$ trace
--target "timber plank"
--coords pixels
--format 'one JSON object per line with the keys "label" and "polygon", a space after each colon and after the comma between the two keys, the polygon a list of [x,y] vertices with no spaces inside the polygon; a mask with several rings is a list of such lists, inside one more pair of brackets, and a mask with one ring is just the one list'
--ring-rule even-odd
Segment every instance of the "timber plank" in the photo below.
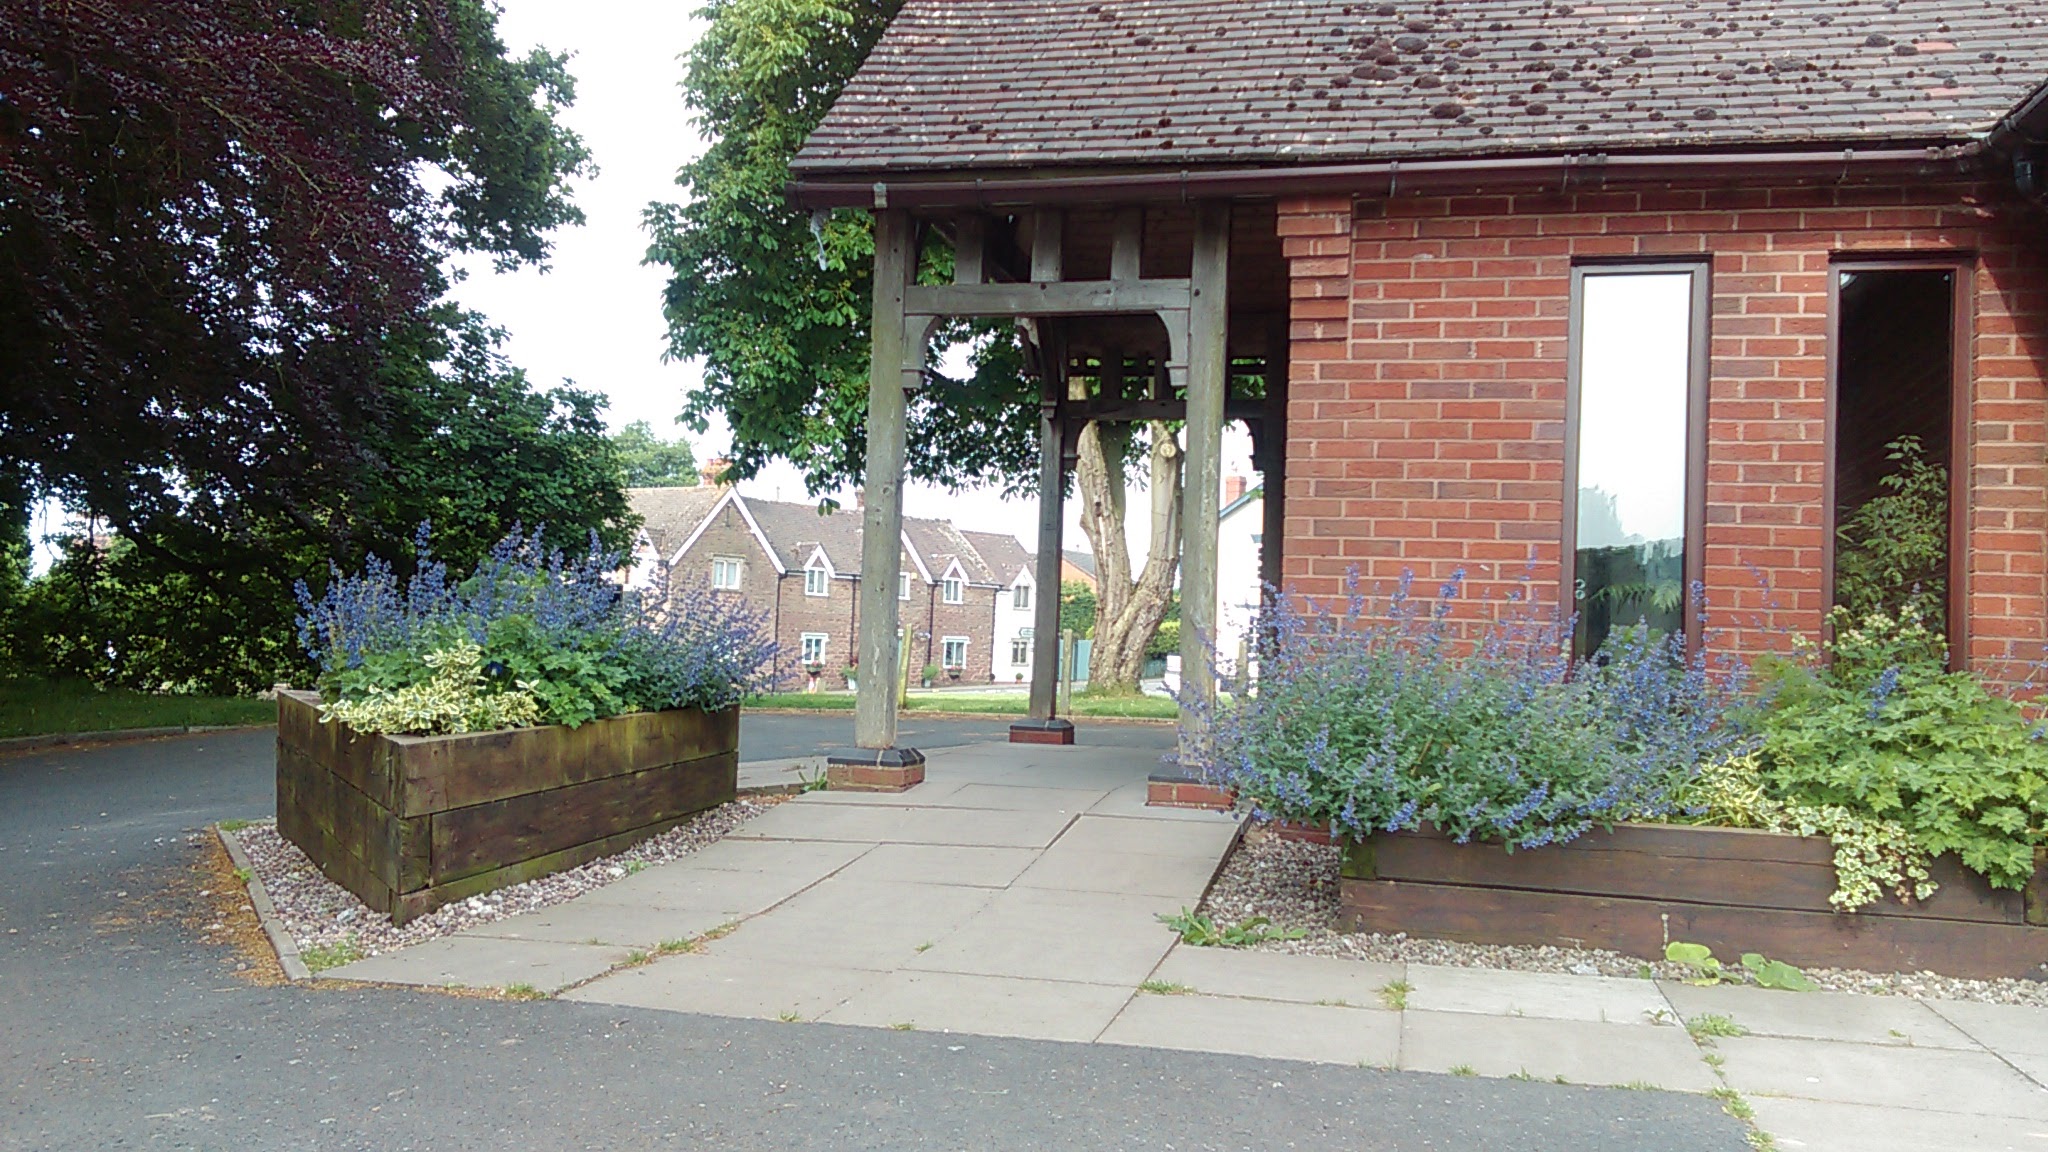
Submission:
{"label": "timber plank", "polygon": [[386,736],[405,797],[398,809],[406,815],[420,815],[516,797],[534,792],[633,773],[652,765],[692,761],[737,746],[737,709],[711,715],[692,708],[650,713],[631,713],[570,728],[554,726],[446,736]]}
{"label": "timber plank", "polygon": [[[1833,913],[1829,898],[1837,887],[1832,845],[1823,837],[1803,837],[1754,830],[1677,826],[1619,826],[1610,833],[1597,830],[1568,844],[1512,853],[1495,844],[1459,844],[1441,835],[1398,833],[1372,837],[1376,874],[1379,879],[1593,895],[1631,896],[1702,904]],[[2025,904],[2020,892],[1998,890],[1951,858],[1939,858],[1929,871],[1940,887],[1930,899],[1907,906],[1888,896],[1855,915],[1918,918],[2013,924],[2025,923]]]}
{"label": "timber plank", "polygon": [[338,776],[292,749],[280,746],[277,783],[279,833],[302,850],[323,873],[364,900],[374,910],[387,912],[392,908],[395,878],[390,867],[389,814]]}
{"label": "timber plank", "polygon": [[688,813],[661,820],[543,856],[517,862],[445,883],[400,893],[392,913],[394,924],[400,925],[446,904],[485,892],[545,876],[623,851],[642,841],[666,831],[682,823],[696,813]]}
{"label": "timber plank", "polygon": [[552,854],[611,834],[616,830],[684,816],[734,799],[737,786],[737,751],[729,751],[621,776],[610,776],[437,813],[431,823],[431,881],[436,886],[516,862]]}
{"label": "timber plank", "polygon": [[1650,959],[1661,957],[1667,941],[1680,940],[1708,945],[1725,962],[1751,950],[1803,967],[1841,967],[1880,971],[1932,971],[1965,978],[2038,977],[2048,970],[2048,930],[2022,925],[1705,905],[1683,902],[1396,881],[1342,880],[1340,920],[1358,931],[1390,932],[1479,943],[1605,948]]}
{"label": "timber plank", "polygon": [[279,743],[296,749],[303,755],[321,765],[388,810],[397,808],[396,777],[385,738],[361,735],[339,723],[324,723],[319,719],[317,694],[297,691],[279,691]]}

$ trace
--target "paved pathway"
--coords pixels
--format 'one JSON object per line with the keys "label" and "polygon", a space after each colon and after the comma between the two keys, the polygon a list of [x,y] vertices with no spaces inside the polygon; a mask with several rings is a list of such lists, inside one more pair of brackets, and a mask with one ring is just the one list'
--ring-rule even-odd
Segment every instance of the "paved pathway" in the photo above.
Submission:
{"label": "paved pathway", "polygon": [[[1180,946],[1157,918],[1196,904],[1237,830],[1224,816],[1144,808],[1146,757],[1123,750],[984,746],[935,755],[927,783],[901,796],[817,792],[790,800],[714,847],[558,907],[333,971],[332,975],[399,982],[534,986],[573,1001],[724,1015],[1179,1049],[1384,1068],[1701,1093],[1734,1089],[1785,1150],[2048,1149],[2048,1012],[1982,1005],[1352,961]],[[632,952],[713,932],[696,950],[629,965]],[[1712,1037],[1718,1016],[1745,1034]]]}

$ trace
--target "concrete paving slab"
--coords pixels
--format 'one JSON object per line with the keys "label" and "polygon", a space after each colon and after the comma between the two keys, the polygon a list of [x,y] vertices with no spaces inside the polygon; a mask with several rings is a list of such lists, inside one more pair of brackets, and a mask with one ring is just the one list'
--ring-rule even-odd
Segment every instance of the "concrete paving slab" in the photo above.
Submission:
{"label": "concrete paving slab", "polygon": [[983,908],[995,894],[995,889],[856,880],[832,877],[767,913],[745,921],[737,931],[707,946],[712,955],[772,959],[799,957],[830,968],[893,970],[915,958],[921,948],[933,948]]}
{"label": "concrete paving slab", "polygon": [[1236,835],[1236,824],[1221,820],[1211,823],[1093,815],[1080,816],[1060,839],[1069,850],[1084,850],[1206,857],[1219,860]]}
{"label": "concrete paving slab", "polygon": [[1413,1010],[1403,1012],[1400,1069],[1445,1072],[1467,1067],[1482,1076],[1500,1077],[1526,1074],[1546,1081],[1561,1076],[1570,1083],[1600,1085],[1646,1085],[1669,1090],[1705,1092],[1717,1085],[1714,1076],[1685,1032],[1677,1027]]}
{"label": "concrete paving slab", "polygon": [[892,807],[928,806],[954,794],[971,783],[972,779],[928,779],[904,793],[842,790],[825,790],[804,794],[805,802],[811,804],[841,804]]}
{"label": "concrete paving slab", "polygon": [[598,944],[647,950],[669,941],[692,939],[737,918],[737,914],[718,910],[682,909],[597,902],[586,897],[535,912],[526,913],[462,930],[456,935],[579,944]]}
{"label": "concrete paving slab", "polygon": [[995,893],[984,908],[963,926],[906,965],[911,969],[1113,984],[1133,987],[1149,975],[1175,939],[1156,917],[1175,910],[1174,901],[1155,897],[1067,892],[1014,888]]}
{"label": "concrete paving slab", "polygon": [[1235,817],[1222,813],[1203,809],[1147,807],[1148,786],[1141,780],[1122,785],[1110,792],[1088,810],[1091,815],[1114,816],[1216,824],[1235,823]]}
{"label": "concrete paving slab", "polygon": [[1152,855],[1134,851],[1107,851],[1084,847],[1069,847],[1064,838],[1051,846],[1014,882],[1019,886],[1064,891],[1115,892],[1162,896],[1192,904],[1198,901],[1221,864],[1216,855]]}
{"label": "concrete paving slab", "polygon": [[1648,1025],[1656,1013],[1672,1011],[1665,997],[1653,981],[1412,964],[1405,975],[1412,988],[1407,999],[1409,1007],[1422,1010],[1638,1025]]}
{"label": "concrete paving slab", "polygon": [[823,1022],[879,1026],[910,1024],[920,1031],[941,1031],[1083,1042],[1092,1040],[1108,1026],[1132,995],[1130,987],[955,973],[906,971],[895,973],[861,991],[822,1017]]}
{"label": "concrete paving slab", "polygon": [[1704,1013],[1726,1015],[1753,1035],[1828,1040],[1913,1047],[1974,1049],[1978,1046],[1969,1036],[1927,1006],[1911,998],[1816,992],[1800,993],[1741,986],[1695,986],[1664,980],[1659,986],[1676,1011],[1685,1018]]}
{"label": "concrete paving slab", "polygon": [[1810,1100],[1756,1096],[1749,1098],[1758,1128],[1773,1135],[1775,1147],[1786,1152],[2016,1152],[2043,1152],[2048,1149],[2048,1123],[2030,1120],[1867,1106]]}
{"label": "concrete paving slab", "polygon": [[1028,811],[1050,811],[1077,814],[1090,808],[1109,794],[1109,787],[1058,787],[1018,782],[1002,783],[969,783],[940,798],[917,797],[918,803],[941,807]]}
{"label": "concrete paving slab", "polygon": [[[770,873],[810,883],[843,867],[873,847],[873,842],[836,842],[807,840],[774,840],[729,836],[688,855],[685,859],[639,874],[645,876],[668,869],[708,869],[733,872]],[[638,878],[629,876],[621,885]]]}
{"label": "concrete paving slab", "polygon": [[815,1019],[879,978],[876,972],[834,968],[800,959],[774,960],[698,953],[668,957],[643,966],[623,970],[564,993],[561,999],[761,1019]]}
{"label": "concrete paving slab", "polygon": [[2025,1006],[1946,1001],[1922,1001],[1928,1008],[1984,1046],[2004,1055],[2018,1054],[2048,1056],[2048,1009]]}
{"label": "concrete paving slab", "polygon": [[1723,1070],[1730,1084],[1745,1094],[1772,1095],[1930,1111],[1952,1109],[1965,1100],[1972,1113],[2048,1120],[2048,1092],[1989,1052],[1912,1048],[1758,1036],[1719,1039],[1714,1043],[1726,1062]]}
{"label": "concrete paving slab", "polygon": [[628,908],[719,912],[728,919],[759,913],[792,896],[824,878],[834,866],[828,861],[792,862],[788,867],[750,872],[697,866],[687,860],[649,869],[578,897],[573,903]]}
{"label": "concrete paving slab", "polygon": [[1405,966],[1318,956],[1308,956],[1177,944],[1150,978],[1191,987],[1203,994],[1341,1006],[1382,1007],[1381,991],[1387,984],[1404,978]]}
{"label": "concrete paving slab", "polygon": [[630,949],[546,941],[450,936],[330,969],[321,975],[328,978],[441,987],[502,988],[523,985],[549,993],[603,973],[625,959]]}
{"label": "concrete paving slab", "polygon": [[2048,1056],[2023,1052],[2010,1052],[1997,1054],[2038,1085],[2048,1088]]}
{"label": "concrete paving slab", "polygon": [[1399,1014],[1380,1010],[1189,995],[1161,995],[1140,993],[1100,1037],[1103,1042],[1307,1061],[1392,1068],[1397,1058],[1401,1030]]}
{"label": "concrete paving slab", "polygon": [[838,873],[840,879],[997,888],[1009,886],[1039,855],[1033,849],[896,844],[881,844]]}
{"label": "concrete paving slab", "polygon": [[942,844],[970,846],[1043,848],[1061,834],[1074,817],[1061,812],[1005,811],[859,805],[812,801],[809,795],[791,799],[749,822],[727,840],[742,838]]}

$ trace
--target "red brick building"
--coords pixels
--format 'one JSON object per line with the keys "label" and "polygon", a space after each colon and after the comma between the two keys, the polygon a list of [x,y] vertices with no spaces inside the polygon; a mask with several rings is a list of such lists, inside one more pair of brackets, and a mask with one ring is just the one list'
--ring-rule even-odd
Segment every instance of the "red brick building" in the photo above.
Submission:
{"label": "red brick building", "polygon": [[[630,505],[644,520],[628,583],[645,584],[659,571],[670,584],[701,583],[745,599],[753,609],[765,613],[783,656],[777,679],[786,687],[804,687],[815,669],[820,686],[844,688],[847,667],[857,667],[853,640],[859,630],[862,526],[859,510],[820,511],[815,505],[749,499],[730,486],[708,482],[695,487],[628,489]],[[998,620],[1012,597],[1015,572],[1030,567],[1030,556],[1012,536],[961,532],[947,521],[914,518],[905,520],[896,601],[901,622],[913,629],[912,672],[934,664],[943,683],[988,684],[994,681],[997,666],[1007,669],[1009,635],[998,636]]]}
{"label": "red brick building", "polygon": [[1910,436],[1948,479],[1937,580],[1957,658],[1998,679],[2043,658],[2048,601],[2048,11],[1983,0],[1903,0],[1874,7],[1805,0],[1599,5],[1248,0],[1234,5],[911,0],[794,162],[796,196],[814,208],[860,208],[950,235],[966,272],[958,284],[877,297],[877,315],[978,314],[1030,318],[1046,364],[1051,432],[1092,419],[1151,419],[1171,405],[1188,419],[1184,615],[1197,632],[1215,616],[1200,591],[1215,562],[1215,426],[1250,423],[1268,506],[1261,556],[1269,581],[1309,595],[1337,595],[1352,572],[1382,588],[1413,572],[1419,593],[1462,571],[1475,601],[1518,590],[1579,616],[1582,646],[1636,617],[1698,634],[1704,613],[1722,645],[1752,651],[1815,635],[1838,592],[1840,532],[1900,468],[1889,445]]}

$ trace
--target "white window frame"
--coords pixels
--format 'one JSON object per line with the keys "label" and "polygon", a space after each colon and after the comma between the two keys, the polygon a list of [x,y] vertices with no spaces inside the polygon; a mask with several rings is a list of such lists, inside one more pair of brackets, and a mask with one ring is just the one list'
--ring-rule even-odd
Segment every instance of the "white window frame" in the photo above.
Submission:
{"label": "white window frame", "polygon": [[829,585],[830,573],[821,557],[814,557],[804,570],[804,595],[815,597],[826,597],[829,593]]}
{"label": "white window frame", "polygon": [[1030,609],[1032,585],[1021,581],[1012,586],[1013,609],[1021,611]]}
{"label": "white window frame", "polygon": [[907,572],[899,572],[899,578],[898,601],[907,602],[911,599],[911,574]]}
{"label": "white window frame", "polygon": [[[829,643],[829,634],[810,632],[800,633],[800,663],[807,667],[813,664],[824,665]],[[812,651],[814,644],[816,651],[814,656]]]}
{"label": "white window frame", "polygon": [[[712,560],[712,588],[720,590],[739,590],[742,584],[744,569],[744,561],[740,558],[724,556],[714,556]],[[721,575],[722,570],[730,573],[730,579],[724,579]]]}
{"label": "white window frame", "polygon": [[1011,640],[1010,662],[1012,666],[1024,666],[1030,664],[1032,640],[1031,636],[1026,632],[1020,632]]}
{"label": "white window frame", "polygon": [[[954,635],[942,637],[941,650],[941,667],[948,669],[965,669],[967,660],[969,637]],[[960,657],[957,663],[949,661],[948,656],[956,643],[959,648]]]}
{"label": "white window frame", "polygon": [[942,599],[945,604],[963,604],[965,599],[965,590],[966,582],[964,578],[948,575],[942,580]]}

